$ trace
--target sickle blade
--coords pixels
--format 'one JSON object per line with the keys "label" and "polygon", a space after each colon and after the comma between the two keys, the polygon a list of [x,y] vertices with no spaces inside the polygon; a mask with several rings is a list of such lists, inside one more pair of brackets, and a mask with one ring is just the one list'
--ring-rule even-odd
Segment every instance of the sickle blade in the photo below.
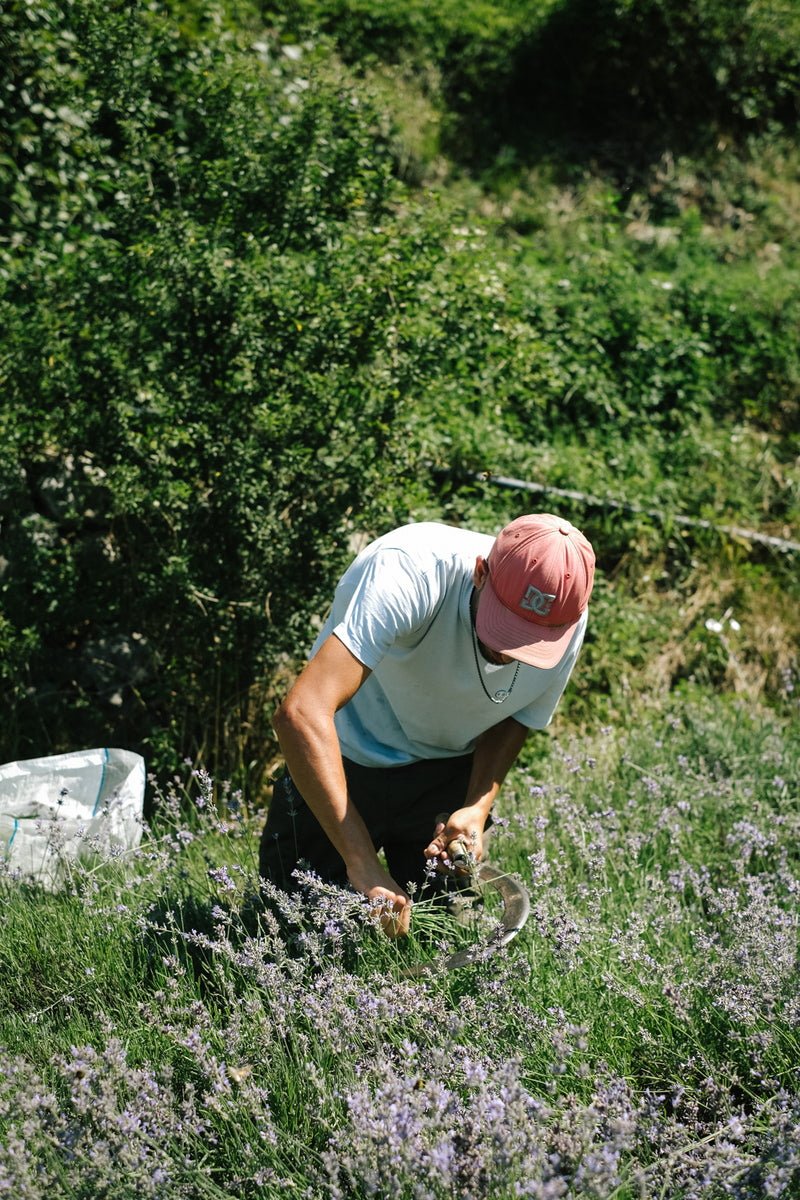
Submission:
{"label": "sickle blade", "polygon": [[514,939],[524,926],[530,913],[530,899],[527,891],[520,881],[487,862],[479,863],[475,871],[475,882],[483,889],[495,889],[503,900],[503,915],[497,927],[486,940],[450,955],[443,961],[437,960],[414,967],[403,973],[407,976],[417,976],[442,968],[450,970],[484,961]]}

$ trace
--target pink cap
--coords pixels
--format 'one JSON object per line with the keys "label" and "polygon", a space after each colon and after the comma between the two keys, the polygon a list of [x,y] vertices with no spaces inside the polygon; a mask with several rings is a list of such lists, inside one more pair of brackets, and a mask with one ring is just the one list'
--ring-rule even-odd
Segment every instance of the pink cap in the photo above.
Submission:
{"label": "pink cap", "polygon": [[588,603],[593,588],[595,556],[589,541],[569,521],[551,514],[534,514],[520,517],[505,527],[496,538],[488,557],[489,574],[481,591],[476,620],[477,637],[489,648],[534,666],[548,668],[559,662]]}

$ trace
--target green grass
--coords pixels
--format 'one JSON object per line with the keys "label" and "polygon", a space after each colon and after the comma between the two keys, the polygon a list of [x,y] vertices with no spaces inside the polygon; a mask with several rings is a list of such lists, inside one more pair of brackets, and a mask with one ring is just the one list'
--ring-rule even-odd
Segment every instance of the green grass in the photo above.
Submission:
{"label": "green grass", "polygon": [[[182,841],[163,810],[129,870],[96,870],[59,896],[6,882],[0,953],[0,1036],[7,1072],[22,1062],[60,1115],[47,1117],[27,1085],[6,1088],[0,1121],[12,1142],[25,1118],[31,1147],[41,1145],[54,1196],[86,1196],[91,1139],[114,1146],[125,1114],[135,1112],[140,1165],[107,1194],[126,1198],[149,1186],[157,1162],[170,1178],[155,1195],[277,1196],[287,1175],[297,1189],[334,1197],[346,1174],[354,1196],[369,1195],[371,1170],[400,1196],[416,1194],[412,1164],[474,1122],[472,1151],[486,1176],[473,1194],[504,1197],[520,1179],[549,1177],[525,1139],[530,1103],[540,1104],[538,1138],[567,1146],[556,1173],[572,1195],[689,1195],[691,1168],[700,1162],[715,1196],[737,1181],[750,1197],[783,1167],[796,1180],[784,1125],[797,1105],[798,798],[800,759],[797,719],[688,689],[666,709],[642,701],[637,723],[584,736],[544,735],[506,786],[491,860],[523,878],[531,894],[532,918],[508,950],[469,968],[409,978],[408,969],[475,935],[449,925],[441,910],[419,903],[408,943],[392,943],[377,933],[359,899],[312,882],[301,900],[255,899],[254,857],[258,828],[236,819],[224,833],[214,806],[199,810]],[[386,1147],[362,1108],[370,1094],[375,1113],[389,1101],[416,1154]],[[508,1154],[500,1157],[487,1111],[505,1096]],[[443,1178],[428,1184],[434,1197],[455,1194]],[[141,1072],[158,1082],[145,1102]]]}

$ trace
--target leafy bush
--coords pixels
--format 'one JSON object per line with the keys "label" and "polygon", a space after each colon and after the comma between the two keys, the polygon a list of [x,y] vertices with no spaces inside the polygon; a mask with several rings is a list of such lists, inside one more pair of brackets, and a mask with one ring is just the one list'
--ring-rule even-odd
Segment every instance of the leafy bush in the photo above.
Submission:
{"label": "leafy bush", "polygon": [[[3,551],[0,561],[0,679],[9,758],[100,742],[139,746],[157,769],[187,755],[256,785],[270,752],[265,706],[308,639],[356,531],[381,531],[410,515],[469,517],[490,530],[506,520],[505,501],[457,497],[441,472],[518,471],[540,481],[708,512],[792,520],[797,498],[774,447],[789,442],[797,391],[797,300],[790,273],[727,260],[675,191],[678,214],[668,239],[649,245],[629,236],[622,198],[602,182],[575,227],[551,219],[545,190],[528,207],[539,212],[525,240],[501,218],[464,213],[463,193],[416,196],[395,179],[389,121],[324,45],[290,42],[258,28],[248,7],[238,28],[229,9],[143,2],[112,10],[95,0],[18,1],[0,13],[4,78],[0,162],[0,351]],[[374,8],[375,22],[391,19],[435,24],[441,55],[457,36],[495,47],[546,12],[523,5],[496,9],[484,29],[482,6],[438,10]],[[594,530],[606,565],[655,535],[611,518]],[[774,442],[751,463],[755,420]]]}
{"label": "leafy bush", "polygon": [[393,484],[407,465],[396,419],[408,382],[390,347],[393,316],[413,274],[426,268],[414,236],[377,223],[394,189],[371,113],[337,80],[312,84],[278,42],[247,46],[221,31],[196,39],[154,4],[109,11],[91,0],[12,7],[2,16],[14,86],[4,114],[10,152],[3,161],[2,352],[4,477],[3,671],[12,753],[38,752],[90,738],[148,744],[154,763],[181,753],[222,754],[226,720],[251,728],[236,753],[254,755],[264,731],[255,682],[305,639],[309,608],[318,608],[346,551],[340,537],[349,512],[391,511]]}
{"label": "leafy bush", "polygon": [[428,7],[385,0],[305,0],[300,5],[278,6],[292,25],[326,31],[349,60],[412,58],[415,62],[434,62],[441,72],[442,103],[451,116],[449,149],[459,157],[486,165],[504,144],[528,149],[552,134],[595,156],[600,141],[622,169],[635,157],[673,143],[708,144],[710,134],[741,137],[779,122],[795,127],[800,76],[800,26],[796,7],[785,0],[749,4],[744,0],[514,0],[489,5],[480,0]]}

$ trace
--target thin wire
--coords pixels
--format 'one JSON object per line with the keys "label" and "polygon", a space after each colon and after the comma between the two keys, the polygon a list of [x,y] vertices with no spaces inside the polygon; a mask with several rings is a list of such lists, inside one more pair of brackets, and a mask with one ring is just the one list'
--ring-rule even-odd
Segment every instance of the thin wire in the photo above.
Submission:
{"label": "thin wire", "polygon": [[684,527],[706,529],[763,545],[784,553],[800,553],[800,543],[760,532],[713,522],[706,519],[689,517],[682,514],[669,513],[635,504],[561,488],[493,474],[487,471],[471,474],[473,479],[494,484],[498,486],[538,494],[551,494],[586,505],[648,516],[661,521]]}

